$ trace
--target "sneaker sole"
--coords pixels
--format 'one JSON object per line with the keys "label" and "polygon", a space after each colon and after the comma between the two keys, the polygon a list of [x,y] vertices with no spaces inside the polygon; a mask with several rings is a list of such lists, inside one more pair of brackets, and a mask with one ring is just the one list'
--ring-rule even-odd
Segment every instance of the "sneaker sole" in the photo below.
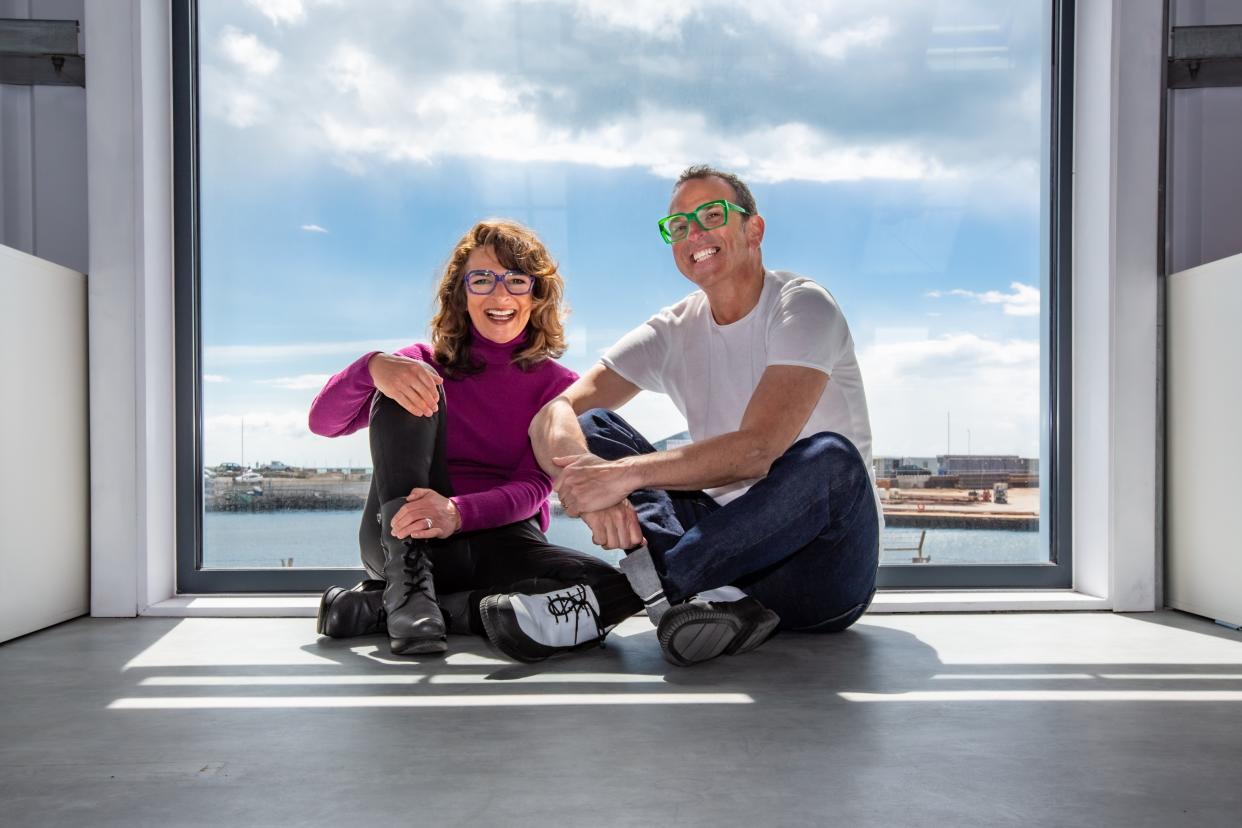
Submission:
{"label": "sneaker sole", "polygon": [[536,663],[543,660],[548,656],[537,656],[525,653],[518,649],[502,629],[500,616],[501,610],[497,596],[487,596],[480,601],[480,615],[488,641],[505,656],[514,660],[525,663]]}
{"label": "sneaker sole", "polygon": [[683,612],[671,620],[659,634],[659,642],[665,659],[678,666],[688,666],[710,660],[724,654],[732,655],[743,654],[756,648],[769,638],[779,623],[779,617],[775,612],[765,609],[757,619],[748,622],[707,609],[691,609]]}

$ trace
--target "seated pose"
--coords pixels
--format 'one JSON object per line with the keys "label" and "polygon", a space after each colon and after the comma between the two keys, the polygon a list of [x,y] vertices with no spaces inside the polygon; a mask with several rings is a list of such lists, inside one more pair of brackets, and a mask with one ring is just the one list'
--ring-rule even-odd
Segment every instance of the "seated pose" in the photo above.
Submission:
{"label": "seated pose", "polygon": [[392,652],[400,655],[445,652],[446,632],[484,634],[503,652],[522,661],[535,661],[557,652],[602,641],[607,628],[642,608],[622,574],[596,557],[550,544],[543,533],[548,528],[551,479],[536,463],[527,433],[532,416],[577,377],[553,360],[564,352],[562,279],[548,251],[531,231],[513,222],[493,220],[478,223],[458,242],[440,281],[430,344],[414,344],[393,354],[367,353],[330,379],[311,405],[309,424],[314,433],[335,438],[368,426],[374,474],[359,533],[362,563],[370,577],[350,590],[330,587],[321,598],[317,631],[334,638],[387,631]]}
{"label": "seated pose", "polygon": [[[596,544],[630,550],[620,567],[646,606],[665,657],[679,666],[755,649],[775,630],[834,631],[848,627],[867,609],[874,593],[878,563],[879,513],[871,471],[869,420],[862,381],[847,323],[829,291],[804,276],[764,268],[760,247],[766,227],[748,187],[734,175],[701,165],[685,170],[674,188],[670,213],[658,226],[680,272],[700,289],[628,333],[603,356],[602,361],[541,410],[529,432],[541,465],[552,475],[563,506],[590,526]],[[692,443],[659,452],[612,410],[642,390],[666,393],[686,418]]]}

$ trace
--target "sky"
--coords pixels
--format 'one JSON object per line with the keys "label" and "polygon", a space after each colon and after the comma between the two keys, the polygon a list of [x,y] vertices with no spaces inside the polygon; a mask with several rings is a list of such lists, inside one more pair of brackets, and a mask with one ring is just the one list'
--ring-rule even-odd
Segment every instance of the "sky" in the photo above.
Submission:
{"label": "sky", "polygon": [[[365,352],[426,340],[433,286],[454,243],[477,219],[511,217],[532,226],[560,263],[570,305],[568,367],[583,372],[623,333],[694,289],[676,269],[656,229],[679,171],[702,161],[735,171],[749,183],[767,223],[764,264],[811,277],[831,290],[849,321],[868,395],[875,456],[929,456],[950,450],[1039,456],[1041,428],[1042,233],[1044,206],[1046,0],[888,0],[819,2],[504,0],[398,2],[394,0],[214,0],[199,7],[204,462],[284,463],[312,466],[369,466],[365,434],[331,440],[308,433],[306,410],[326,379]],[[621,411],[653,441],[682,430],[685,422],[665,398],[644,393]]]}

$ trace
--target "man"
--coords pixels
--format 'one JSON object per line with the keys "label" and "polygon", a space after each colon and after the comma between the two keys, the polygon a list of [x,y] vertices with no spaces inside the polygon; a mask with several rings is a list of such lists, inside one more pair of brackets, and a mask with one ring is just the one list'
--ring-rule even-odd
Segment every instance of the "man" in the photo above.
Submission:
{"label": "man", "polygon": [[[646,607],[666,659],[682,666],[756,648],[776,629],[831,632],[848,627],[866,610],[874,593],[878,556],[879,521],[871,469],[870,428],[863,386],[848,326],[829,292],[804,276],[764,269],[761,250],[765,227],[749,188],[734,175],[705,166],[687,168],[674,187],[670,212],[658,225],[680,272],[699,289],[624,336],[594,367],[539,412],[529,429],[536,456],[551,476],[566,513],[583,518],[601,547],[629,550],[620,566]],[[613,411],[642,390],[667,393],[688,421],[691,444],[659,452]],[[538,629],[528,618],[524,630]]]}

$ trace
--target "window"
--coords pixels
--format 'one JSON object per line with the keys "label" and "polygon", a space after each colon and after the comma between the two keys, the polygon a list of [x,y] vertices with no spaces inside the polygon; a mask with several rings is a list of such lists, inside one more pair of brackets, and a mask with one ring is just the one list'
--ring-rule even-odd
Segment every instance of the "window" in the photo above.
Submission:
{"label": "window", "polygon": [[[677,172],[704,160],[735,171],[751,184],[767,222],[765,265],[811,276],[832,291],[850,323],[869,395],[875,471],[885,499],[883,586],[1068,586],[1068,482],[1062,478],[1068,400],[1061,391],[1067,352],[1067,214],[1057,196],[1067,176],[1070,4],[1045,0],[922,2],[891,0],[842,8],[813,2],[661,4],[575,1],[389,4],[223,1],[176,6],[177,45],[180,590],[310,589],[356,577],[358,521],[371,466],[364,433],[328,441],[307,432],[306,408],[327,377],[370,349],[392,350],[425,339],[435,281],[456,238],[482,216],[508,216],[534,227],[561,263],[573,312],[565,364],[582,372],[621,334],[690,291],[656,230]],[[685,439],[685,422],[666,399],[643,394],[621,412],[654,442]],[[568,545],[591,549],[585,527],[559,516],[549,535]]]}

